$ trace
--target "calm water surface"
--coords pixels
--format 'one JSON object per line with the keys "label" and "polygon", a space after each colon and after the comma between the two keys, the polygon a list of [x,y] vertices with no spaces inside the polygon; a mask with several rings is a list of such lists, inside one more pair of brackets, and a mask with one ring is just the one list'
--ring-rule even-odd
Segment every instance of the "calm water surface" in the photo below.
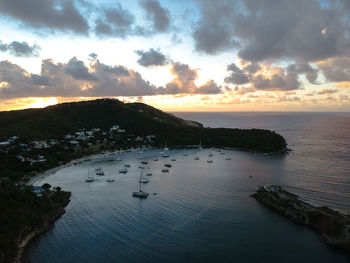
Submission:
{"label": "calm water surface", "polygon": [[[318,235],[304,227],[289,221],[278,214],[262,206],[248,196],[256,190],[256,186],[267,183],[279,184],[296,193],[317,203],[327,205],[344,212],[350,210],[350,114],[298,113],[176,113],[181,117],[198,121],[209,127],[263,128],[275,130],[284,136],[293,152],[285,156],[263,156],[237,151],[227,151],[223,154],[205,149],[201,151],[187,149],[188,156],[184,156],[182,151],[169,150],[170,158],[153,161],[152,157],[159,156],[159,150],[149,150],[142,153],[123,153],[93,160],[63,169],[40,182],[46,182],[72,192],[72,199],[63,216],[48,233],[33,245],[29,252],[28,262],[234,262],[350,262],[350,256],[326,247]],[[151,194],[147,200],[131,198],[131,193],[137,189],[140,172],[139,165],[142,160],[146,160],[153,174],[149,183],[144,185],[144,190]],[[97,167],[102,167],[107,175],[92,183],[84,183],[88,172],[92,174]],[[127,174],[117,173],[125,162],[131,165]],[[160,173],[165,162],[173,163],[169,173]],[[117,179],[114,183],[106,183],[108,175]],[[213,152],[213,163],[207,163],[209,152]],[[201,157],[197,162],[195,156]],[[169,160],[176,157],[176,161]]]}

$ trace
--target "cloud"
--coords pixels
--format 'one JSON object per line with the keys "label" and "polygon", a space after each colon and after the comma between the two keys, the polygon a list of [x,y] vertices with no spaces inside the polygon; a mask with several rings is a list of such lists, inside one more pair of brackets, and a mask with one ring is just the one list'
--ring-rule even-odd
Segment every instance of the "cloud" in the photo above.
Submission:
{"label": "cloud", "polygon": [[317,94],[322,95],[332,94],[338,92],[338,90],[336,89],[322,89],[322,90],[317,93]]}
{"label": "cloud", "polygon": [[141,0],[140,3],[142,7],[146,12],[147,18],[152,21],[153,28],[158,32],[164,32],[168,30],[170,25],[170,13],[167,9],[163,8],[157,0]]}
{"label": "cloud", "polygon": [[54,30],[67,31],[71,31],[76,33],[85,34],[88,32],[88,24],[86,20],[76,7],[76,1],[58,0],[60,1],[52,0],[33,0],[29,1],[15,0],[0,0],[0,12],[4,15],[20,21],[29,26],[35,28],[46,28]]}
{"label": "cloud", "polygon": [[194,39],[195,43],[195,47],[197,51],[204,52],[208,54],[214,55],[218,52],[229,50],[233,48],[237,48],[239,46],[239,42],[235,38],[233,31],[233,26],[231,16],[234,14],[231,12],[233,4],[233,0],[225,1],[198,0],[200,7],[200,11],[201,15],[199,20],[196,24],[195,29],[192,35]]}
{"label": "cloud", "polygon": [[8,52],[14,56],[19,57],[35,57],[39,56],[40,47],[39,46],[35,44],[31,46],[26,42],[22,42],[14,41],[8,44],[4,44],[0,39],[0,51],[4,52]]}
{"label": "cloud", "polygon": [[167,64],[168,62],[165,56],[159,50],[155,50],[152,48],[147,51],[140,50],[136,50],[135,52],[139,57],[138,61],[137,62],[141,65],[145,67],[156,66],[162,66]]}
{"label": "cloud", "polygon": [[295,64],[288,66],[286,70],[282,67],[273,66],[269,64],[264,64],[258,65],[247,62],[243,62],[243,66],[240,68],[234,63],[228,65],[227,69],[230,73],[230,75],[224,79],[226,83],[238,85],[242,85],[250,83],[253,88],[257,90],[266,90],[285,91],[299,89],[300,85],[298,78],[299,74],[303,73],[302,69],[299,69]]}
{"label": "cloud", "polygon": [[172,70],[175,76],[174,80],[165,87],[157,87],[142,78],[142,76],[137,72],[120,65],[111,66],[100,62],[95,54],[89,57],[94,58],[87,67],[81,60],[78,60],[75,56],[66,63],[55,63],[50,59],[43,60],[40,74],[31,74],[19,66],[8,61],[0,61],[0,99],[22,98],[29,97],[92,97],[115,96],[136,96],[174,94],[215,94],[221,92],[221,88],[214,81],[210,80],[202,86],[197,87],[194,82],[197,78],[197,70],[191,68],[187,65],[179,63],[174,64]]}
{"label": "cloud", "polygon": [[350,57],[336,57],[338,58],[333,58],[323,61],[318,62],[317,65],[322,71],[328,81],[335,82],[350,82]]}
{"label": "cloud", "polygon": [[111,35],[121,37],[132,34],[133,30],[132,26],[135,20],[134,15],[129,11],[121,6],[120,3],[117,3],[115,8],[112,8],[107,10],[103,10],[102,17],[98,18],[95,23],[95,34],[102,36],[107,36]]}
{"label": "cloud", "polygon": [[198,78],[198,70],[190,68],[187,64],[185,64],[178,62],[172,64],[171,72],[176,77],[170,82],[166,84],[164,91],[165,94],[217,94],[222,92],[221,87],[216,84],[213,80],[209,80],[208,82],[203,85],[198,87],[195,82]]}
{"label": "cloud", "polygon": [[345,8],[349,9],[349,5],[346,0],[325,1],[311,0],[298,0],[292,1],[288,0],[272,1],[240,0],[215,1],[207,0],[197,0],[200,13],[200,17],[196,23],[193,35],[197,51],[201,51],[210,54],[237,48],[239,57],[245,60],[258,62],[284,59],[288,58],[298,62],[306,63],[344,54],[350,55],[350,40],[349,35],[350,29],[348,25],[349,17],[349,12],[344,12]]}

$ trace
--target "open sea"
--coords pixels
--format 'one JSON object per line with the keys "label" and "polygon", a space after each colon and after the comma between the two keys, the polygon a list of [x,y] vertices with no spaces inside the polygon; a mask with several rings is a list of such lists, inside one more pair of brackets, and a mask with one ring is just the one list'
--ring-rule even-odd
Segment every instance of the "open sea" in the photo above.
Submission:
{"label": "open sea", "polygon": [[[228,150],[215,151],[208,149],[169,150],[170,158],[161,158],[159,149],[145,150],[140,154],[136,151],[128,153],[116,153],[64,168],[36,183],[40,185],[46,182],[72,192],[72,197],[64,215],[55,223],[54,227],[34,243],[28,251],[27,262],[38,263],[55,262],[59,263],[120,262],[124,263],[139,262],[275,262],[350,262],[350,255],[326,246],[318,234],[301,225],[292,222],[275,212],[265,207],[249,196],[256,191],[258,185],[277,184],[315,203],[328,206],[344,213],[350,213],[350,113],[260,113],[246,112],[224,113],[173,113],[180,117],[201,122],[205,127],[260,128],[273,130],[279,133],[287,140],[291,153],[283,156],[267,156],[240,151]],[[138,188],[141,161],[147,161],[150,182],[142,186],[150,195],[148,199],[140,200],[131,196]],[[98,166],[105,170],[106,176],[96,176],[97,180],[91,183],[85,183],[87,175],[92,175]],[[127,174],[119,174],[119,170],[126,163],[131,165]],[[169,173],[160,172],[165,163],[172,163]],[[209,153],[213,153],[213,163],[207,163]],[[106,178],[114,178],[115,182],[107,183]]]}

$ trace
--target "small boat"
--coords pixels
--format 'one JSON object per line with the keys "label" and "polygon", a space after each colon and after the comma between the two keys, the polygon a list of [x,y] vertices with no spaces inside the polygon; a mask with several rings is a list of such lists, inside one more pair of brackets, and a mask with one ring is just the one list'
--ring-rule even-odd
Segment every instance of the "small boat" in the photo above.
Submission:
{"label": "small boat", "polygon": [[200,150],[202,150],[203,149],[201,145],[201,140],[198,148]]}
{"label": "small boat", "polygon": [[184,152],[183,155],[184,156],[188,156],[188,153]]}
{"label": "small boat", "polygon": [[146,192],[142,191],[142,183],[141,181],[143,177],[141,172],[139,183],[139,191],[135,192],[133,192],[132,196],[134,197],[141,198],[139,199],[147,198],[149,194]]}
{"label": "small boat", "polygon": [[173,158],[172,160],[171,158],[171,161],[175,161],[177,160]]}
{"label": "small boat", "polygon": [[211,152],[208,156],[208,157],[212,157],[213,155]]}
{"label": "small boat", "polygon": [[152,176],[152,173],[149,167],[147,168],[148,172],[147,170],[146,176]]}
{"label": "small boat", "polygon": [[140,175],[139,183],[147,183],[151,181],[147,178],[144,178],[143,175],[142,171],[141,173],[141,177]]}
{"label": "small boat", "polygon": [[125,167],[129,168],[130,166],[130,164],[124,164],[124,168]]}
{"label": "small boat", "polygon": [[161,171],[164,173],[168,173],[169,171],[169,169],[165,168],[164,167]]}
{"label": "small boat", "polygon": [[167,158],[171,156],[170,155],[166,153],[162,153],[161,155],[163,158]]}
{"label": "small boat", "polygon": [[223,152],[220,152],[220,154],[225,155],[227,153]]}
{"label": "small boat", "polygon": [[227,157],[227,158],[224,159],[226,160],[231,160],[232,158],[231,157]]}
{"label": "small boat", "polygon": [[208,159],[207,162],[208,163],[213,163],[213,160],[212,159]]}
{"label": "small boat", "polygon": [[138,154],[142,154],[142,151],[139,151]]}
{"label": "small boat", "polygon": [[154,161],[158,161],[159,159],[155,157],[156,158],[153,158]]}
{"label": "small boat", "polygon": [[170,163],[166,163],[166,164],[163,165],[170,168],[172,165]]}
{"label": "small boat", "polygon": [[141,165],[139,165],[140,170],[141,169],[145,169],[145,167]]}
{"label": "small boat", "polygon": [[128,172],[128,169],[124,167],[120,169],[119,168],[119,173],[124,173],[124,174]]}
{"label": "small boat", "polygon": [[102,169],[103,168],[99,167],[95,169],[96,173],[98,171],[102,171]]}
{"label": "small boat", "polygon": [[140,163],[144,164],[148,164],[148,162],[147,161],[143,161]]}
{"label": "small boat", "polygon": [[94,182],[96,179],[94,177],[90,176],[88,176],[85,180],[85,182]]}
{"label": "small boat", "polygon": [[104,171],[100,170],[96,172],[96,175],[103,176],[105,175]]}
{"label": "small boat", "polygon": [[122,159],[118,158],[117,157],[116,161],[122,161]]}
{"label": "small boat", "polygon": [[194,160],[199,160],[199,157],[195,157]]}
{"label": "small boat", "polygon": [[115,180],[115,179],[110,177],[109,179],[108,177],[106,181],[109,182],[114,182]]}

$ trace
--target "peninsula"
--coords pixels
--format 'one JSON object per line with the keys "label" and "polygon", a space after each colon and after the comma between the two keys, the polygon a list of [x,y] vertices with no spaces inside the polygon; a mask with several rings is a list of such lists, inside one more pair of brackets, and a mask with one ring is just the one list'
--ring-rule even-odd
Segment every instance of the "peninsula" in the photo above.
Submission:
{"label": "peninsula", "polygon": [[274,185],[266,185],[258,189],[256,193],[251,196],[263,204],[292,220],[307,226],[321,234],[324,242],[330,246],[342,249],[350,253],[350,216],[342,214],[327,207],[315,204],[285,190],[282,187]]}

